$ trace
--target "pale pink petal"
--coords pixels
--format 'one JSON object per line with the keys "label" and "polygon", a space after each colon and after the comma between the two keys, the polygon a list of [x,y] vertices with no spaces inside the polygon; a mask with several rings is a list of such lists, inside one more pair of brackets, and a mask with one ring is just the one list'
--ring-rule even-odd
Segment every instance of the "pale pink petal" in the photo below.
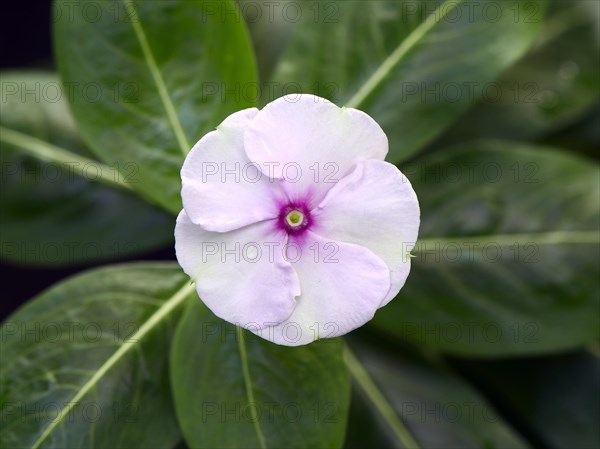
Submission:
{"label": "pale pink petal", "polygon": [[381,303],[382,307],[396,296],[404,284],[410,270],[410,252],[413,248],[417,239],[420,220],[420,211],[416,195],[408,179],[393,165],[383,161],[370,160],[358,163],[354,171],[332,188],[317,209],[313,210],[314,230],[329,239],[357,244],[366,247],[385,261],[391,273],[391,289]]}
{"label": "pale pink petal", "polygon": [[277,231],[272,220],[258,223],[225,233],[208,231],[191,222],[184,210],[178,216],[175,229],[176,255],[179,263],[187,274],[196,282],[196,289],[202,301],[220,318],[243,327],[260,328],[267,322],[280,322],[289,317],[295,307],[295,299],[300,293],[299,280],[292,266],[284,259],[283,248],[287,240],[285,232]]}
{"label": "pale pink petal", "polygon": [[276,217],[279,212],[278,205],[284,194],[277,182],[269,179],[260,170],[257,166],[249,161],[243,147],[243,136],[244,132],[258,112],[255,107],[237,112],[231,115],[213,131],[205,135],[192,149],[186,158],[181,171],[182,179],[182,199],[184,207],[192,222],[212,231],[224,232],[264,220]]}
{"label": "pale pink petal", "polygon": [[275,343],[290,346],[304,345],[320,338],[329,338],[345,334],[361,326],[371,319],[390,287],[389,269],[381,259],[366,248],[352,244],[332,241],[307,230],[297,242],[290,240],[287,255],[300,279],[301,294],[292,315],[285,321],[260,330],[249,328],[256,334]]}
{"label": "pale pink petal", "polygon": [[388,142],[386,136],[378,124],[369,116],[361,111],[349,108],[341,108],[322,98],[306,94],[284,96],[266,105],[255,117],[245,133],[244,146],[249,159],[261,166],[263,172],[275,178],[286,180],[285,189],[293,200],[308,200],[315,206],[332,186],[346,175],[358,161],[370,159],[384,160],[388,150]]}

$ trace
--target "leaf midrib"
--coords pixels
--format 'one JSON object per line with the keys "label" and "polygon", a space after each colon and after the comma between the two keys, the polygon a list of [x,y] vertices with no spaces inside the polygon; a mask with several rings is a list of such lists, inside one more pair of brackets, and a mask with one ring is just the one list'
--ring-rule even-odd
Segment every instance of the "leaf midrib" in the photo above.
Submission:
{"label": "leaf midrib", "polygon": [[[247,395],[248,405],[256,404],[254,396],[253,387],[249,370],[248,359],[243,328],[237,326],[236,331],[241,364],[245,387]],[[264,435],[260,426],[260,421],[257,416],[255,407],[249,407],[250,412],[259,443],[261,449],[265,449],[267,448]]]}
{"label": "leaf midrib", "polygon": [[353,378],[375,407],[381,416],[388,425],[402,446],[408,449],[420,449],[419,445],[396,411],[376,385],[369,374],[366,369],[360,361],[352,352],[346,343],[344,346],[344,360]]}
{"label": "leaf midrib", "polygon": [[[406,37],[402,41],[390,55],[385,59],[360,88],[350,99],[345,106],[349,108],[358,108],[364,101],[381,83],[389,74],[418,43],[441,21],[464,0],[448,0],[443,3]],[[442,10],[443,14],[437,14]]]}
{"label": "leaf midrib", "polygon": [[147,333],[149,332],[184,301],[194,289],[194,284],[186,280],[185,284],[179,289],[158,309],[143,323],[135,334],[129,339],[123,342],[119,347],[98,369],[95,373],[77,392],[71,399],[64,408],[61,409],[58,415],[45,429],[31,447],[31,449],[39,449],[46,439],[71,411],[74,406],[84,397],[85,397],[94,386],[132,349],[137,346]]}
{"label": "leaf midrib", "polygon": [[139,44],[142,50],[145,62],[156,86],[168,120],[174,133],[179,146],[184,156],[186,156],[191,147],[188,141],[166,86],[165,82],[159,69],[149,44],[136,9],[131,0],[123,0],[123,3],[130,16],[129,22],[132,26]]}
{"label": "leaf midrib", "polygon": [[[131,190],[131,186],[119,176],[111,176],[110,174],[114,169],[102,163],[70,151],[43,140],[31,136],[10,128],[0,126],[0,141],[17,147],[42,160],[70,166],[74,163],[78,164],[74,167],[85,167],[91,165],[98,168],[97,172],[99,173],[98,181],[111,186],[127,190]],[[75,170],[72,172],[87,179],[80,170]]]}

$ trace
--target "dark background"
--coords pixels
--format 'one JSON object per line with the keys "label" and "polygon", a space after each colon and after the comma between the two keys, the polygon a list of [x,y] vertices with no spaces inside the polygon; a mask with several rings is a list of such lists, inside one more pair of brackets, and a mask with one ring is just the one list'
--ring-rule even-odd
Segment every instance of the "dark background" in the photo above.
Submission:
{"label": "dark background", "polygon": [[[41,68],[54,69],[51,33],[51,0],[37,0],[32,2],[22,1],[11,1],[2,3],[0,26],[0,70],[31,69]],[[0,282],[4,293],[0,302],[0,322],[17,308],[43,290],[68,276],[92,267],[117,262],[115,261],[106,261],[102,263],[58,269],[34,269],[10,265],[0,261]],[[119,259],[119,261],[136,260],[175,260],[173,247],[165,250],[126,259]],[[4,218],[0,216],[0,234],[1,224]]]}

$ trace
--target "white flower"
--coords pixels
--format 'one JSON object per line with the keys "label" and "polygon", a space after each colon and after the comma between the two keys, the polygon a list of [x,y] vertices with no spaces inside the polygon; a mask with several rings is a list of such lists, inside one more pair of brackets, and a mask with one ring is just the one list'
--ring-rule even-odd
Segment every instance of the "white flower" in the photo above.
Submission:
{"label": "white flower", "polygon": [[404,284],[410,269],[410,252],[417,238],[419,223],[418,201],[409,181],[395,166],[384,161],[388,148],[387,138],[377,123],[365,113],[351,108],[340,108],[324,99],[310,95],[280,97],[260,110],[253,108],[234,113],[193,147],[182,168],[184,210],[179,214],[175,231],[177,258],[184,270],[195,282],[199,297],[216,315],[275,343],[292,346],[306,344],[317,339],[342,335],[368,322],[377,310],[395,297]]}

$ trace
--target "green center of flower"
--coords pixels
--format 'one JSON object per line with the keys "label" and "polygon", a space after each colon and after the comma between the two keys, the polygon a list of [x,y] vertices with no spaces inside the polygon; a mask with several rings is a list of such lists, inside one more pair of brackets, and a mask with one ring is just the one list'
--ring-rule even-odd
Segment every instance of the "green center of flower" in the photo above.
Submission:
{"label": "green center of flower", "polygon": [[287,214],[286,219],[287,222],[290,226],[295,227],[301,226],[304,220],[304,214],[301,212],[297,210],[293,210]]}

